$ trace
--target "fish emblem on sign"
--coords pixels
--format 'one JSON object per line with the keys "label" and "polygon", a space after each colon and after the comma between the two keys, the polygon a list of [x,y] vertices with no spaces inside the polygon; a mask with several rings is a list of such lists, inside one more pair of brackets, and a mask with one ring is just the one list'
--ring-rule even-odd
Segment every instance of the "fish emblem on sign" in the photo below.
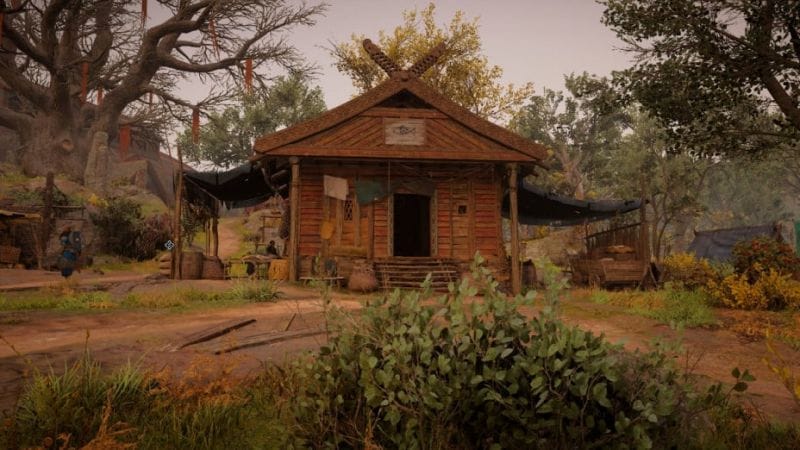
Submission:
{"label": "fish emblem on sign", "polygon": [[425,123],[424,119],[393,119],[385,118],[385,144],[390,145],[425,145]]}

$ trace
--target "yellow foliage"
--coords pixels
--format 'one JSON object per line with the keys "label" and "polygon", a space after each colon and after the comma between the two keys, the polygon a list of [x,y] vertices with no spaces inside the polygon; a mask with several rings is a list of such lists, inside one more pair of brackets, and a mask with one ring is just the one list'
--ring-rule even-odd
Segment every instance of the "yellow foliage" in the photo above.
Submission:
{"label": "yellow foliage", "polygon": [[716,273],[707,259],[703,258],[698,259],[691,253],[682,252],[672,254],[663,259],[662,263],[666,280],[684,284],[688,288],[695,288],[704,286],[710,281],[716,279]]}
{"label": "yellow foliage", "polygon": [[[477,19],[466,20],[462,11],[457,11],[449,24],[441,27],[435,22],[435,4],[431,3],[421,11],[414,9],[403,12],[403,24],[397,27],[390,33],[379,31],[377,43],[384,53],[402,68],[407,68],[423,57],[437,44],[444,41],[447,45],[447,49],[436,65],[423,74],[422,79],[445,96],[480,116],[502,122],[528,99],[533,92],[533,86],[530,82],[518,88],[511,84],[505,85],[501,83],[503,72],[499,66],[489,64],[488,59],[483,55]],[[387,75],[371,60],[362,46],[362,41],[368,36],[352,35],[349,41],[337,43],[331,52],[338,70],[351,78],[355,87],[361,92],[371,89],[386,79]]]}
{"label": "yellow foliage", "polygon": [[767,341],[766,343],[769,356],[764,358],[763,361],[775,375],[776,374],[786,388],[792,395],[796,403],[800,406],[800,380],[791,370],[788,363],[777,351],[774,346],[769,332],[767,332]]}
{"label": "yellow foliage", "polygon": [[88,199],[88,203],[93,206],[100,207],[104,207],[108,206],[108,202],[104,199],[100,198],[100,197],[93,193]]}
{"label": "yellow foliage", "polygon": [[794,280],[788,275],[784,275],[773,269],[765,271],[759,267],[753,268],[760,273],[755,283],[750,283],[747,275],[729,275],[719,282],[712,279],[706,284],[706,291],[715,301],[727,307],[737,309],[756,309],[760,310],[794,308],[800,307],[800,282]]}

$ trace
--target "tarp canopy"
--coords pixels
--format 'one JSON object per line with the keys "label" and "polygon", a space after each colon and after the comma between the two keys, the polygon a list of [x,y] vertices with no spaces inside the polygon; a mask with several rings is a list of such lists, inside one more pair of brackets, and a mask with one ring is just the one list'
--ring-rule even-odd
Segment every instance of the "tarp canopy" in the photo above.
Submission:
{"label": "tarp canopy", "polygon": [[754,238],[760,236],[777,237],[777,231],[775,225],[771,224],[766,225],[712,230],[695,232],[695,237],[688,249],[698,257],[723,262],[730,261],[732,257],[732,250],[736,243]]}
{"label": "tarp canopy", "polygon": [[184,173],[184,179],[188,181],[186,184],[187,200],[205,203],[209,200],[203,197],[211,196],[223,202],[228,209],[253,206],[267,200],[276,193],[265,179],[262,172],[249,163],[224,172],[192,172]]}
{"label": "tarp canopy", "polygon": [[[612,218],[618,215],[639,209],[641,205],[641,200],[596,200],[590,201],[580,200],[549,192],[524,180],[519,180],[518,189],[518,201],[519,223],[527,225],[569,226]],[[503,217],[509,218],[509,197],[505,194],[503,202]]]}

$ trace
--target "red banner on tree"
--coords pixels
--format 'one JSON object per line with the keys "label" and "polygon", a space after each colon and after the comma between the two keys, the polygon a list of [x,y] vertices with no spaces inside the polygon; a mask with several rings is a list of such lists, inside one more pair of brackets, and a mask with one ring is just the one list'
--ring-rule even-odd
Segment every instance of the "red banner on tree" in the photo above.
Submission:
{"label": "red banner on tree", "polygon": [[81,103],[85,103],[87,98],[88,88],[89,66],[89,62],[82,62],[81,89]]}
{"label": "red banner on tree", "polygon": [[98,107],[102,105],[104,93],[102,86],[99,86],[97,90],[97,105]]}
{"label": "red banner on tree", "polygon": [[244,79],[246,92],[249,93],[252,91],[253,73],[253,62],[252,58],[247,58],[245,61],[245,68]]}
{"label": "red banner on tree", "polygon": [[120,156],[126,156],[130,147],[131,141],[131,132],[130,125],[122,125],[119,130],[119,145],[118,149]]}
{"label": "red banner on tree", "polygon": [[147,0],[142,0],[141,5],[141,26],[145,28],[147,17]]}
{"label": "red banner on tree", "polygon": [[219,57],[219,47],[215,25],[213,18],[209,18],[209,22],[208,22],[210,36],[212,41],[212,45],[218,59]]}
{"label": "red banner on tree", "polygon": [[200,114],[199,107],[195,106],[192,112],[192,140],[194,144],[199,143],[200,125]]}

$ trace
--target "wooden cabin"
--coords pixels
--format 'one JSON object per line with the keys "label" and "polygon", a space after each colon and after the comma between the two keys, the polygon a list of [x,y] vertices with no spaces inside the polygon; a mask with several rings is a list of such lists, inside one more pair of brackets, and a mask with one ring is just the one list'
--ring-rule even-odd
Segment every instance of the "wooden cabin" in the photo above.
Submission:
{"label": "wooden cabin", "polygon": [[[547,155],[544,148],[476,115],[438,93],[419,78],[441,53],[441,46],[407,70],[401,70],[371,43],[364,41],[369,54],[390,74],[388,80],[371,90],[311,120],[257,139],[253,160],[273,173],[267,177],[288,172],[291,176],[288,191],[290,214],[288,257],[290,280],[310,276],[317,258],[336,258],[342,275],[355,258],[373,261],[380,276],[394,286],[418,285],[428,271],[447,275],[462,271],[479,251],[495,269],[510,273],[514,292],[520,290],[519,264],[508,264],[508,259],[519,262],[516,208],[516,190],[520,165],[538,165]],[[505,194],[511,197],[512,256],[503,251],[501,207]]]}

